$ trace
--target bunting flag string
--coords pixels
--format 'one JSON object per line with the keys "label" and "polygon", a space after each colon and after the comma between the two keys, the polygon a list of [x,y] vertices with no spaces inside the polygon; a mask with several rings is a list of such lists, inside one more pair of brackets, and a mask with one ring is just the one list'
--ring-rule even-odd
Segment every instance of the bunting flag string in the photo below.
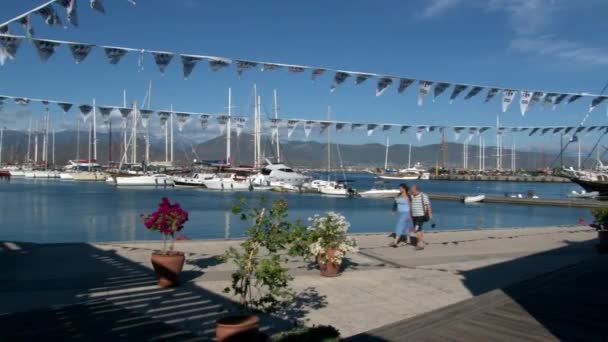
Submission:
{"label": "bunting flag string", "polygon": [[449,88],[450,84],[448,83],[442,82],[440,82],[436,84],[433,90],[433,101],[435,101],[435,99]]}
{"label": "bunting flag string", "polygon": [[270,124],[269,126],[271,131],[272,137],[277,137],[279,134],[279,126],[282,121],[282,119],[274,118],[270,118],[269,120]]}
{"label": "bunting flag string", "polygon": [[183,130],[185,126],[188,122],[190,118],[190,114],[188,113],[177,112],[175,113],[178,129],[179,132],[183,132]]}
{"label": "bunting flag string", "polygon": [[45,41],[36,39],[32,39],[32,41],[39,55],[40,59],[44,62],[45,62],[54,54],[55,50],[55,49],[61,44],[56,42],[50,41]]}
{"label": "bunting flag string", "polygon": [[339,122],[335,124],[335,126],[336,132],[340,132],[346,125],[347,124],[343,122]]}
{"label": "bunting flag string", "polygon": [[334,80],[332,85],[330,89],[330,92],[334,92],[337,87],[344,82],[347,78],[351,76],[349,73],[337,71],[334,76]]}
{"label": "bunting flag string", "polygon": [[288,139],[290,139],[292,135],[300,121],[298,120],[288,120],[287,123],[287,127],[288,131],[287,135]]}
{"label": "bunting flag string", "polygon": [[92,9],[99,11],[99,12],[104,14],[106,13],[102,0],[90,0],[90,5]]}
{"label": "bunting flag string", "polygon": [[109,107],[99,106],[97,107],[101,115],[104,124],[108,124],[110,120],[110,115],[114,108],[113,107]]}
{"label": "bunting flag string", "polygon": [[57,3],[64,7],[66,11],[66,15],[68,20],[73,26],[77,27],[79,24],[77,12],[77,0],[61,0]]}
{"label": "bunting flag string", "polygon": [[141,120],[142,127],[144,128],[148,128],[149,124],[149,120],[151,116],[155,111],[154,110],[146,109],[140,109],[139,112]]}
{"label": "bunting flag string", "polygon": [[85,60],[88,55],[89,55],[91,51],[94,46],[89,44],[81,44],[73,43],[68,45],[71,53],[74,59],[77,64],[80,63]]}
{"label": "bunting flag string", "polygon": [[371,136],[374,132],[375,130],[378,126],[378,124],[368,124],[367,127],[367,136]]}
{"label": "bunting flag string", "polygon": [[483,89],[483,87],[479,86],[474,86],[468,93],[465,97],[464,99],[467,100],[475,96],[480,93]]}
{"label": "bunting flag string", "polygon": [[433,82],[425,81],[421,80],[420,82],[419,80],[419,89],[417,101],[418,106],[422,106],[423,104],[424,97],[429,93],[430,89],[433,84]]}
{"label": "bunting flag string", "polygon": [[159,117],[160,125],[162,129],[166,129],[167,125],[166,124],[168,120],[171,115],[171,113],[167,111],[160,111],[156,113]]}
{"label": "bunting flag string", "polygon": [[220,130],[220,134],[222,134],[225,132],[227,124],[230,118],[229,116],[225,115],[221,115],[216,118]]}
{"label": "bunting flag string", "polygon": [[500,90],[497,88],[490,88],[484,101],[486,103],[490,102]]}
{"label": "bunting flag string", "polygon": [[305,121],[304,126],[304,132],[307,140],[311,132],[314,127],[315,123],[315,121],[307,120],[309,121]]}
{"label": "bunting flag string", "polygon": [[357,75],[355,80],[355,84],[358,85],[362,83],[371,77],[373,77],[373,75],[369,74],[358,73],[355,75]]}
{"label": "bunting flag string", "polygon": [[[362,128],[367,128],[367,135],[371,136],[380,126],[383,132],[387,132],[394,127],[400,127],[400,133],[404,135],[410,127],[416,127],[417,139],[421,139],[423,132],[430,132],[443,131],[447,128],[454,129],[454,140],[459,140],[461,132],[466,131],[481,134],[493,128],[488,126],[456,126],[434,125],[421,125],[415,126],[399,124],[377,123],[360,123],[328,121],[319,121],[288,118],[272,118],[270,124],[273,134],[278,134],[279,125],[284,122],[287,128],[289,139],[298,125],[302,122],[307,139],[316,123],[320,125],[321,133],[334,124],[336,131],[343,131],[345,127],[351,126],[351,131]],[[535,127],[499,127],[497,133],[511,132],[518,133],[529,131],[529,137],[539,132],[543,135],[549,132],[556,134],[562,132],[566,134],[576,128],[576,133],[584,132],[588,134],[589,132],[608,130],[608,126],[585,126],[581,124],[578,128],[565,126]],[[178,131],[182,131],[184,126],[193,115],[200,115],[201,127],[206,129],[211,115],[216,117],[222,133],[224,133],[229,117],[224,114],[210,114],[183,112],[173,112],[177,119]],[[52,103],[56,104],[66,113],[75,105],[71,102],[43,99],[37,99],[4,95],[0,95],[0,104],[4,104],[7,99],[12,99],[16,105],[28,106],[32,102],[37,102],[47,106]],[[162,128],[166,128],[166,122],[172,115],[170,111],[158,111],[150,109],[140,109],[139,114],[143,127],[147,129],[149,117],[156,112],[160,119]],[[128,107],[98,106],[103,122],[107,123],[112,111],[118,111],[126,124],[133,109]],[[87,104],[76,105],[79,109],[84,121],[87,121],[93,107]],[[234,117],[230,120],[236,124],[237,135],[245,126],[246,118]]]}
{"label": "bunting flag string", "polygon": [[83,121],[84,122],[86,122],[88,119],[93,108],[91,105],[89,105],[83,104],[85,105],[81,105],[78,107],[80,111]]}
{"label": "bunting flag string", "polygon": [[235,119],[234,117],[235,125],[235,129],[237,137],[239,137],[244,129],[247,121],[247,118],[241,117],[236,117]]}
{"label": "bunting flag string", "polygon": [[450,104],[453,103],[453,102],[463,91],[467,89],[468,86],[466,85],[458,84],[456,85],[455,85],[451,95],[450,96]]}
{"label": "bunting flag string", "polygon": [[161,74],[164,74],[166,68],[170,63],[174,55],[172,53],[160,52],[152,52],[155,62]]}
{"label": "bunting flag string", "polygon": [[598,97],[593,99],[590,106],[589,111],[590,112],[592,112],[595,108],[597,106],[601,103],[608,99],[608,96],[600,96]]}
{"label": "bunting flag string", "polygon": [[376,91],[376,97],[377,97],[381,96],[384,92],[393,82],[393,80],[389,77],[383,77],[378,80]]}
{"label": "bunting flag string", "polygon": [[420,142],[424,131],[424,127],[417,127],[416,129],[416,133],[415,133],[417,141]]}
{"label": "bunting flag string", "polygon": [[204,130],[208,128],[209,120],[211,116],[207,114],[201,114],[199,118],[200,124],[202,129]]}
{"label": "bunting flag string", "polygon": [[512,102],[515,96],[516,92],[513,90],[509,90],[503,90],[502,108],[502,112],[505,113]]}
{"label": "bunting flag string", "polygon": [[319,121],[320,129],[320,134],[321,134],[330,127],[332,123],[330,122],[325,121],[321,121],[320,123]]}
{"label": "bunting flag string", "polygon": [[[520,108],[523,116],[533,104],[544,101],[545,105],[553,104],[554,107],[564,101],[571,103],[583,97],[594,99],[590,109],[604,102],[605,96],[583,93],[568,93],[537,91],[456,83],[449,98],[451,104],[464,90],[470,89],[463,99],[467,100],[477,95],[484,89],[488,90],[484,102],[488,102],[496,96],[499,92],[503,92],[502,107],[505,112],[512,102],[518,91],[521,95]],[[285,67],[290,73],[301,73],[307,70],[311,70],[311,77],[313,81],[327,71],[334,71],[333,83],[330,88],[331,93],[349,77],[355,77],[355,84],[360,84],[373,77],[377,79],[376,96],[381,96],[385,91],[396,80],[400,80],[396,92],[403,93],[416,79],[390,75],[381,76],[373,73],[356,71],[344,71],[333,69],[291,64],[284,64],[237,59],[236,63],[237,75],[241,76],[244,70],[252,69],[260,65],[262,70],[272,70]],[[140,53],[140,58],[145,53],[151,53],[160,72],[163,74],[175,55],[179,55],[181,59],[184,78],[188,78],[199,61],[204,59],[208,61],[211,70],[216,71],[231,65],[233,60],[229,58],[187,54],[180,54],[173,52],[160,52],[152,50],[98,45],[103,49],[110,64],[118,64],[126,54],[132,51]],[[51,57],[60,45],[68,45],[76,62],[82,62],[97,45],[54,40],[37,39],[32,40],[43,62]],[[0,34],[0,65],[7,59],[15,59],[21,40],[26,37],[7,34],[8,30],[4,30]],[[422,106],[425,97],[433,89],[433,101],[448,89],[453,83],[428,80],[418,80],[419,84],[417,103]],[[41,8],[39,12],[52,24],[56,24],[58,17],[55,11]],[[69,11],[75,14],[75,0],[54,0]],[[93,8],[104,5],[98,0],[91,1]],[[28,24],[27,15],[20,18],[22,24]]]}
{"label": "bunting flag string", "polygon": [[521,91],[520,98],[520,109],[522,116],[524,116],[527,110],[533,95],[533,93],[528,91]]}
{"label": "bunting flag string", "polygon": [[183,74],[184,79],[188,79],[188,78],[192,72],[197,63],[203,58],[196,56],[181,55]]}

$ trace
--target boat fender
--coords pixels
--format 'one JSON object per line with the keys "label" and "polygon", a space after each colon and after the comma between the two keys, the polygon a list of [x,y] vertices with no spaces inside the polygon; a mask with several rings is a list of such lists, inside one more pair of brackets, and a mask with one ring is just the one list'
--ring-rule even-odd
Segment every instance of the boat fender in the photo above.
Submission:
{"label": "boat fender", "polygon": [[155,179],[155,184],[158,185],[158,179]]}

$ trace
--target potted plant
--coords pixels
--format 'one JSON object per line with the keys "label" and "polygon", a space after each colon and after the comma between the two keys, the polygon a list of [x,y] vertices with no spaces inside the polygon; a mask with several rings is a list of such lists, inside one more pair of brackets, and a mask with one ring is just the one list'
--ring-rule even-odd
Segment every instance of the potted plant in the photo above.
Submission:
{"label": "potted plant", "polygon": [[310,255],[315,258],[320,267],[321,275],[327,277],[334,277],[339,275],[343,259],[347,252],[356,252],[358,249],[356,240],[347,236],[347,232],[350,224],[343,215],[333,212],[328,212],[323,216],[316,215],[308,220],[312,222],[308,228],[310,245],[309,250]]}
{"label": "potted plant", "polygon": [[260,207],[246,210],[247,203],[242,198],[239,204],[233,206],[232,212],[240,215],[241,219],[252,223],[245,231],[246,239],[240,244],[240,248],[229,248],[223,257],[225,261],[233,263],[237,268],[232,275],[231,286],[224,289],[225,294],[232,292],[238,299],[243,311],[220,319],[216,323],[216,337],[218,341],[240,340],[253,341],[259,339],[258,326],[259,319],[256,315],[257,312],[272,313],[295,296],[289,287],[289,283],[292,279],[285,264],[288,260],[280,252],[291,252],[290,248],[292,231],[301,226],[296,222],[292,223],[287,220],[287,202],[283,200],[275,200],[269,208],[265,208],[265,202],[262,198]]}
{"label": "potted plant", "polygon": [[608,208],[600,208],[598,209],[593,209],[592,212],[595,218],[595,220],[590,226],[596,229],[598,233],[599,247],[600,252],[608,252]]}
{"label": "potted plant", "polygon": [[[143,222],[146,228],[152,230],[157,231],[162,235],[163,239],[162,250],[153,252],[151,256],[151,262],[158,279],[158,286],[164,288],[171,287],[177,285],[185,260],[184,253],[172,250],[174,249],[174,234],[182,230],[186,221],[188,221],[188,212],[182,209],[178,203],[171,204],[168,198],[163,197],[156,211],[148,215],[142,215]],[[170,240],[168,244],[166,240]]]}

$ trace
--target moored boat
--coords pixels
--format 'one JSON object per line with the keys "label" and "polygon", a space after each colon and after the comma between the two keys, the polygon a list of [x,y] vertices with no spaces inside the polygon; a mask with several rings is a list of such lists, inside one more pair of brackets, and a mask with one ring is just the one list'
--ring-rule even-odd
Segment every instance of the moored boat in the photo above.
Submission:
{"label": "moored boat", "polygon": [[116,176],[115,181],[116,185],[121,186],[174,186],[173,180],[170,176],[163,174],[155,174],[153,175],[136,176],[128,177]]}
{"label": "moored boat", "polygon": [[486,199],[484,194],[477,194],[479,195],[470,196],[466,196],[463,198],[463,202],[466,203],[476,203],[481,202]]}
{"label": "moored boat", "polygon": [[230,173],[219,173],[221,174],[216,174],[213,178],[204,180],[203,183],[205,187],[211,190],[250,190],[253,186],[247,179],[242,177],[238,177],[234,174]]}

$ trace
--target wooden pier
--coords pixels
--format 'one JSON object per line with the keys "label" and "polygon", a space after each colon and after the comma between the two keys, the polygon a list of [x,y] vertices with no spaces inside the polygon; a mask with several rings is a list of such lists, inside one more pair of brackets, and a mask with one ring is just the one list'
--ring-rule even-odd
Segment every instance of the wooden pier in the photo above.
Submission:
{"label": "wooden pier", "polygon": [[[548,199],[540,198],[536,199],[532,198],[518,198],[499,196],[486,196],[482,203],[495,203],[504,204],[527,205],[554,206],[567,207],[592,208],[599,208],[608,207],[608,201],[604,201],[592,199]],[[428,194],[430,198],[434,200],[453,201],[462,201],[464,196],[463,195],[449,194]]]}

